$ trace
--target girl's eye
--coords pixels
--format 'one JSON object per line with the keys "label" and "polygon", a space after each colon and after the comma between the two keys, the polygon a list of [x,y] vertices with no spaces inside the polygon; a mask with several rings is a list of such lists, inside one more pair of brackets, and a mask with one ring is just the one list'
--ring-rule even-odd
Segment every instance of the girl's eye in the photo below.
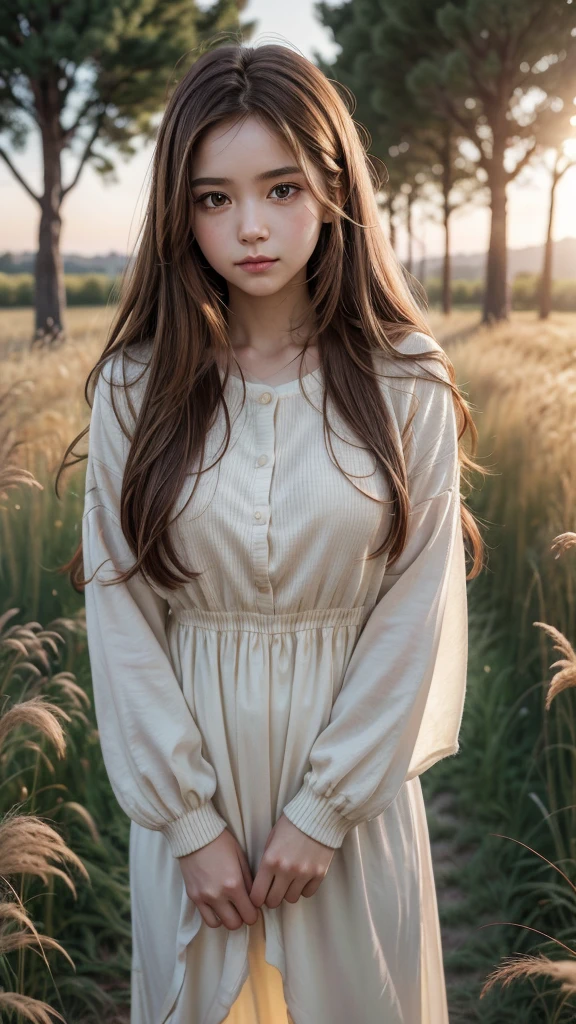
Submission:
{"label": "girl's eye", "polygon": [[[210,193],[206,193],[194,200],[194,204],[200,204],[205,205],[205,200],[212,197],[221,197],[225,195],[220,192],[212,192]],[[211,205],[205,208],[219,208],[219,203],[215,206]]]}
{"label": "girl's eye", "polygon": [[[205,201],[214,197],[227,199],[224,193],[220,192],[210,192],[202,195],[194,200],[194,204],[202,204],[207,209],[213,209],[222,208],[223,204],[219,202],[207,204],[206,206]],[[282,183],[273,187],[272,192],[284,189],[293,189],[297,193],[302,189],[298,186],[287,183]],[[285,202],[294,197],[292,195],[276,196],[276,202]]]}
{"label": "girl's eye", "polygon": [[[288,183],[283,183],[273,187],[272,191],[276,191],[278,189],[295,189],[297,193],[302,190],[299,187]],[[292,198],[292,196],[280,196],[276,197],[279,201],[285,202],[288,199]]]}

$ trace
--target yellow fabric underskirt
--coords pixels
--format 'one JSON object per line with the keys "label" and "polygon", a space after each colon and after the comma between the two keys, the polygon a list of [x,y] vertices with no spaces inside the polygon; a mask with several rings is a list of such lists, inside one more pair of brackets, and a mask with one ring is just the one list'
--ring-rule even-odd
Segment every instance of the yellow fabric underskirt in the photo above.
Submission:
{"label": "yellow fabric underskirt", "polygon": [[262,911],[259,910],[257,922],[249,927],[250,939],[248,956],[249,960],[249,973],[239,995],[225,1019],[226,1024],[286,1024],[295,1024],[287,1008],[284,996],[281,972],[266,961],[264,953],[265,949],[265,935]]}

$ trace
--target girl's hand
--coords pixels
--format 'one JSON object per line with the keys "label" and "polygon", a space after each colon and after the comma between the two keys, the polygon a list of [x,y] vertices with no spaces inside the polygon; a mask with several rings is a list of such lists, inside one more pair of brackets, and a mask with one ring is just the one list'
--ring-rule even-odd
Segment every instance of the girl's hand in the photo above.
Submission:
{"label": "girl's hand", "polygon": [[315,893],[325,876],[335,852],[334,848],[329,847],[310,837],[291,822],[283,813],[270,832],[258,870],[249,894],[254,907],[260,907],[264,901],[269,908],[277,908],[284,898],[289,902],[296,903],[301,895],[308,897]]}
{"label": "girl's hand", "polygon": [[188,896],[196,905],[208,927],[216,928],[223,924],[230,930],[235,930],[246,924],[255,924],[258,918],[258,912],[249,898],[248,892],[252,884],[252,875],[246,855],[234,836],[227,828],[218,837],[198,850],[178,858]]}

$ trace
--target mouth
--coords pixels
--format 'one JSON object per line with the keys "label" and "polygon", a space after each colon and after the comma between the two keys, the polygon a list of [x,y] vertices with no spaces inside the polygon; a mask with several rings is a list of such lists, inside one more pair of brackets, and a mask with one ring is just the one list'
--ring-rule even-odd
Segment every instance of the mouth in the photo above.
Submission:
{"label": "mouth", "polygon": [[276,263],[279,259],[267,258],[263,258],[261,259],[250,259],[242,261],[237,264],[241,268],[250,272],[258,272],[267,269]]}

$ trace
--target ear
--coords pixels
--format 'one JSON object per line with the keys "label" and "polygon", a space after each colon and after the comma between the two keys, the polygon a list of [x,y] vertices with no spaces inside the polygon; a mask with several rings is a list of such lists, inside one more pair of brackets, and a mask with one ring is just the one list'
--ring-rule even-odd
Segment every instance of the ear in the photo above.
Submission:
{"label": "ear", "polygon": [[[330,223],[334,221],[335,217],[331,210],[326,210],[326,211],[322,219],[323,223]],[[337,191],[336,202],[339,206],[343,206],[343,192],[340,187]]]}

